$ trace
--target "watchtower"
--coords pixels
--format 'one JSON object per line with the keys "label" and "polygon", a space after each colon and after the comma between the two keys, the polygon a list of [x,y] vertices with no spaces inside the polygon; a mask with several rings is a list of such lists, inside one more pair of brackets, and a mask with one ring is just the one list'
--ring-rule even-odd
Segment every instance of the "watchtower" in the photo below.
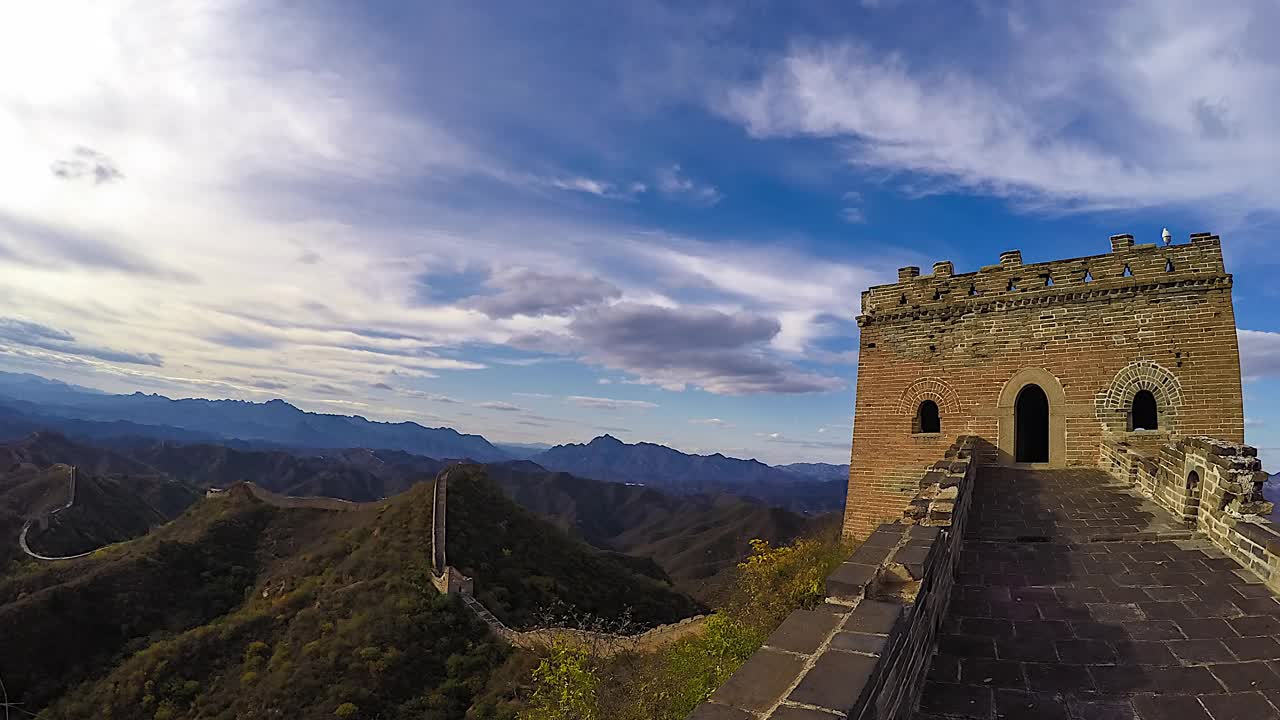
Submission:
{"label": "watchtower", "polygon": [[1097,466],[1103,438],[1119,436],[1133,445],[1152,449],[1179,437],[1204,435],[1242,443],[1244,428],[1239,355],[1231,293],[1232,277],[1225,271],[1219,236],[1197,233],[1186,243],[1163,246],[1133,243],[1133,235],[1112,235],[1110,254],[1024,265],[1019,250],[1002,253],[998,264],[956,275],[951,262],[935,262],[932,274],[921,275],[918,267],[900,268],[897,283],[869,288],[861,296],[861,332],[851,469],[843,532],[861,538],[883,522],[896,519],[917,491],[921,471],[964,433],[986,439],[985,462],[1036,467]]}

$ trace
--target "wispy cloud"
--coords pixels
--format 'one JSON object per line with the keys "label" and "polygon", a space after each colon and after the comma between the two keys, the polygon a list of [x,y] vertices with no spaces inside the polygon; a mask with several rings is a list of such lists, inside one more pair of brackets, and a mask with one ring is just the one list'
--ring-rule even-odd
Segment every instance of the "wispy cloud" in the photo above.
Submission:
{"label": "wispy cloud", "polygon": [[528,412],[525,408],[509,403],[502,401],[479,402],[476,407],[504,412]]}
{"label": "wispy cloud", "polygon": [[1075,13],[1062,6],[1029,5],[1037,32],[1025,32],[1013,9],[982,30],[999,38],[997,63],[987,56],[941,55],[936,62],[878,51],[851,39],[801,41],[768,65],[757,79],[730,89],[721,110],[757,137],[808,137],[829,139],[855,166],[921,174],[935,178],[943,189],[959,187],[1063,209],[1130,207],[1201,201],[1234,204],[1237,210],[1280,210],[1280,201],[1264,189],[1276,183],[1280,144],[1267,121],[1280,107],[1280,56],[1270,44],[1256,42],[1257,28],[1279,19],[1274,5],[1243,2],[1221,12],[1190,3],[1138,3],[1114,5],[1095,13]]}
{"label": "wispy cloud", "polygon": [[89,357],[106,361],[158,367],[163,365],[162,357],[158,353],[146,352],[131,352],[82,343],[77,341],[76,337],[69,332],[38,323],[15,318],[0,317],[0,340],[38,348],[68,355]]}
{"label": "wispy cloud", "polygon": [[657,172],[657,188],[666,195],[681,199],[696,205],[709,207],[718,203],[723,199],[722,193],[713,185],[697,182],[685,175],[681,165],[677,164],[662,169]]}
{"label": "wispy cloud", "polygon": [[55,162],[51,167],[51,171],[56,177],[66,180],[77,180],[86,179],[97,185],[113,182],[121,179],[125,176],[108,156],[91,148],[77,145],[72,151],[69,157]]}
{"label": "wispy cloud", "polygon": [[626,409],[651,409],[659,406],[655,403],[644,401],[619,399],[585,396],[570,396],[565,399],[575,405],[588,408],[613,410]]}
{"label": "wispy cloud", "polygon": [[1280,376],[1280,332],[1269,332],[1242,329],[1238,331],[1241,358],[1242,374],[1247,381],[1256,380],[1265,377],[1273,377]]}

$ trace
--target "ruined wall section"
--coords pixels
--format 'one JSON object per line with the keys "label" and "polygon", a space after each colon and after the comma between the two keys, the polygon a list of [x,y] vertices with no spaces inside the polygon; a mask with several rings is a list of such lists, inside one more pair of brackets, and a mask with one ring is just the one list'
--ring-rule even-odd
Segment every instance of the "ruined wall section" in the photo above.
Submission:
{"label": "ruined wall section", "polygon": [[[1133,245],[1131,235],[1114,236],[1109,254],[1025,265],[1018,250],[1002,254],[1000,264],[957,276],[950,262],[936,263],[932,275],[921,276],[917,268],[902,268],[899,283],[871,288],[862,295],[861,336],[850,480],[844,528],[846,536],[861,537],[897,515],[915,491],[920,472],[960,435],[977,435],[993,448],[983,462],[1011,462],[1014,385],[1032,378],[1050,398],[1051,465],[1096,465],[1103,436],[1121,436],[1139,445],[1157,446],[1177,436],[1208,435],[1234,441],[1244,440],[1238,347],[1231,298],[1232,277],[1225,272],[1219,238],[1199,233],[1186,243],[1169,246]],[[1135,392],[1150,389],[1161,406],[1161,429],[1154,433],[1129,433],[1127,411]],[[914,410],[924,398],[936,401],[940,411],[941,433],[913,433]]]}

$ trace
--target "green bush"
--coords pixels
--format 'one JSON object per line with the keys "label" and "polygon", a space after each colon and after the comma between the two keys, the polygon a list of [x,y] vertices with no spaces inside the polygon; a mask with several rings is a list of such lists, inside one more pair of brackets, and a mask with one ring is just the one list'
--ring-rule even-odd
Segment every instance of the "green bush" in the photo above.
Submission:
{"label": "green bush", "polygon": [[774,548],[767,541],[752,540],[750,555],[739,564],[734,585],[723,607],[707,620],[701,632],[646,654],[628,653],[608,658],[591,656],[587,651],[560,645],[553,646],[532,675],[532,699],[520,720],[593,720],[600,717],[621,720],[682,720],[700,703],[704,701],[744,663],[793,609],[818,605],[824,598],[824,579],[852,550],[832,537],[801,539],[789,546]]}

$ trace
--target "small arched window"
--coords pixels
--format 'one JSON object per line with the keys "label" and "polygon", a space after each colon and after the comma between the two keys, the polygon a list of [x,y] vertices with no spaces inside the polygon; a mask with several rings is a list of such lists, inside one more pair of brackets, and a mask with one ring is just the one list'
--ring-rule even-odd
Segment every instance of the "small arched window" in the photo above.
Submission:
{"label": "small arched window", "polygon": [[923,400],[919,406],[913,424],[913,431],[916,434],[933,433],[940,433],[940,422],[939,409],[937,403],[932,400]]}
{"label": "small arched window", "polygon": [[1147,390],[1141,390],[1134,396],[1131,412],[1131,430],[1158,430],[1158,410],[1156,400],[1153,394]]}

